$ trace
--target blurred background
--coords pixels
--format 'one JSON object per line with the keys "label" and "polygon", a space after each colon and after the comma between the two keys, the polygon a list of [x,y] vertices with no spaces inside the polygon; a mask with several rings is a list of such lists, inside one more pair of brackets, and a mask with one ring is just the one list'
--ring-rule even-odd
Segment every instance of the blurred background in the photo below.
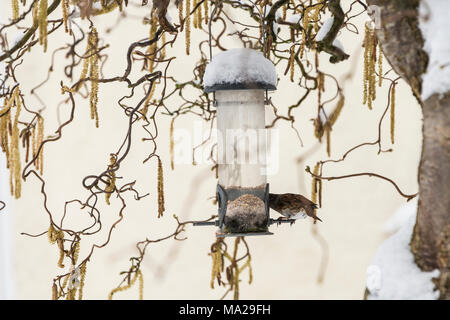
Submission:
{"label": "blurred background", "polygon": [[[387,220],[406,202],[387,181],[374,178],[357,177],[323,183],[323,206],[317,213],[324,222],[313,226],[312,219],[300,220],[294,225],[271,226],[272,236],[249,237],[254,277],[252,285],[248,285],[248,273],[242,273],[240,299],[361,299],[364,293],[366,271],[379,244],[389,235],[384,227]],[[85,299],[106,299],[109,292],[119,284],[122,278],[120,272],[129,269],[129,258],[137,255],[136,242],[147,239],[155,239],[171,234],[177,226],[172,214],[178,215],[181,221],[206,219],[217,212],[213,199],[217,182],[209,164],[175,164],[174,171],[170,170],[169,141],[170,116],[158,114],[158,153],[163,161],[166,210],[164,217],[157,219],[157,163],[155,158],[143,165],[143,161],[152,150],[152,144],[141,141],[146,132],[138,124],[133,131],[133,145],[119,172],[125,181],[137,181],[136,189],[149,196],[137,202],[129,194],[123,221],[115,228],[110,242],[105,248],[97,249],[88,265],[84,293]],[[99,84],[99,129],[90,118],[89,102],[78,97],[74,121],[65,128],[61,140],[46,145],[44,153],[44,175],[48,197],[48,206],[58,221],[62,215],[65,201],[88,196],[80,184],[84,176],[101,172],[109,162],[109,154],[117,150],[126,134],[128,120],[116,101],[129,92],[125,84]],[[8,206],[0,215],[0,298],[31,299],[51,299],[52,278],[64,271],[57,267],[58,250],[56,245],[50,245],[46,236],[31,238],[20,233],[38,234],[48,229],[49,223],[38,181],[32,176],[24,182],[20,201],[10,201],[8,182],[9,176],[2,155],[0,174],[0,197]],[[223,287],[210,288],[211,267],[210,246],[215,240],[215,228],[187,226],[184,241],[169,240],[149,245],[143,265],[144,299],[218,299],[226,292]],[[364,22],[369,18],[364,14],[352,20],[359,30],[358,34],[343,29],[338,37],[351,58],[335,65],[328,63],[328,54],[320,53],[320,68],[340,80],[349,75],[347,81],[339,81],[345,93],[345,106],[333,129],[331,139],[331,157],[338,159],[350,148],[363,142],[374,141],[378,138],[378,122],[387,104],[388,82],[378,89],[373,111],[362,104],[363,80],[363,58],[361,46],[364,35]],[[400,79],[396,94],[396,138],[393,152],[377,155],[377,146],[361,148],[350,155],[345,161],[324,167],[324,175],[330,176],[361,172],[375,172],[392,178],[406,194],[417,193],[417,174],[421,145],[421,110],[408,86]],[[277,193],[291,192],[311,196],[311,179],[304,168],[327,158],[325,144],[318,144],[311,119],[317,115],[317,97],[315,93],[294,111],[295,125],[303,142],[302,146],[295,131],[284,121],[277,122],[280,136],[278,173],[268,176],[271,191]],[[60,80],[69,85],[63,74],[65,51],[58,51],[54,57],[54,69],[49,80],[32,95],[29,91],[46,79],[53,51],[71,42],[70,37],[61,30],[49,35],[49,50],[45,55],[37,45],[26,56],[16,75],[30,107],[35,111],[44,108],[45,136],[52,135],[60,123],[69,118],[70,105],[60,103],[66,98],[60,93]],[[93,18],[100,36],[110,45],[103,71],[105,77],[121,74],[126,66],[125,58],[129,43],[148,37],[149,26],[142,23],[144,17],[149,15],[151,6],[141,7],[133,0],[123,20],[117,12]],[[185,56],[184,33],[167,54],[176,56],[168,71],[182,81],[192,78],[192,70],[199,57],[196,43],[208,38],[205,31],[193,29],[191,55]],[[280,80],[277,91],[270,95],[280,113],[285,114],[288,106],[296,102],[304,91],[283,75],[285,66],[280,64],[277,69]],[[102,205],[104,231],[82,240],[80,258],[86,257],[93,243],[103,243],[107,237],[107,230],[118,217],[121,202],[112,196],[110,206]],[[75,228],[85,225],[88,220],[87,213],[76,206],[70,206],[65,223]],[[191,115],[177,117],[175,128],[193,132],[200,118]],[[2,1],[0,5],[1,23],[7,22],[11,14],[10,1]],[[382,126],[382,149],[390,148],[388,116]],[[139,290],[135,287],[125,292],[116,293],[115,298],[137,299]],[[323,100],[334,96],[337,88],[332,81],[327,80]],[[228,48],[241,47],[242,42],[230,39],[225,42]],[[239,11],[226,7],[225,12],[239,19]],[[136,79],[144,73],[136,65],[132,78]],[[269,107],[266,111],[268,124],[273,118],[273,113]],[[141,93],[127,103],[132,106],[142,97]],[[208,136],[210,123],[203,123],[203,133]],[[88,22],[77,19],[77,23],[87,30]],[[177,10],[171,5],[169,15],[177,17]],[[59,18],[61,13],[57,10],[50,18]],[[384,71],[390,70],[384,58]],[[173,110],[180,102],[173,99]],[[387,76],[397,78],[392,70]],[[81,68],[75,71],[77,79]],[[313,52],[307,58],[314,59]]]}

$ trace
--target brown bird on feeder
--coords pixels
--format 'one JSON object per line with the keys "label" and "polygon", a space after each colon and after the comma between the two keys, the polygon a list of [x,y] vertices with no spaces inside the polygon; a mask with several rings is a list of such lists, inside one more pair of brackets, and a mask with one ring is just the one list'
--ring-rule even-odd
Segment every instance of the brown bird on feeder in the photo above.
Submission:
{"label": "brown bird on feeder", "polygon": [[317,205],[305,197],[299,194],[293,194],[289,193],[283,194],[275,194],[269,193],[269,207],[274,210],[278,212],[289,219],[295,219],[304,218],[305,214],[316,220],[323,221],[315,215],[315,209],[317,209]]}

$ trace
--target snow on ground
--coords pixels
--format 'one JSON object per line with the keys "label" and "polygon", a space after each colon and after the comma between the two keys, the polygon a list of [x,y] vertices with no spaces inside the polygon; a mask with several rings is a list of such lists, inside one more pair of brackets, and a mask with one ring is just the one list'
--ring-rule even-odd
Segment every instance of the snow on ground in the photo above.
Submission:
{"label": "snow on ground", "polygon": [[[439,271],[435,270],[431,272],[424,272],[415,264],[413,254],[411,253],[409,244],[412,234],[414,225],[416,220],[417,204],[403,207],[399,209],[389,225],[392,230],[400,220],[403,220],[403,224],[396,233],[382,243],[376,253],[371,266],[367,269],[367,280],[366,284],[370,293],[367,299],[403,299],[407,300],[420,299],[432,300],[439,298],[439,291],[434,291],[434,285],[431,279],[439,276]],[[406,221],[403,219],[407,217]]]}
{"label": "snow on ground", "polygon": [[402,226],[406,224],[409,219],[417,212],[418,201],[417,197],[407,202],[398,208],[392,217],[385,223],[383,227],[383,231],[389,234],[393,234],[399,230]]}
{"label": "snow on ground", "polygon": [[421,0],[419,10],[419,26],[422,32],[424,39],[424,49],[427,53],[429,57],[429,61],[426,73],[422,77],[422,101],[424,101],[432,95],[437,93],[442,95],[450,90],[450,36],[449,38],[450,22],[449,16],[450,10],[450,1],[446,0]]}
{"label": "snow on ground", "polygon": [[277,78],[275,68],[272,62],[263,56],[262,52],[246,48],[237,48],[222,52],[213,57],[212,61],[208,65],[205,71],[203,80],[205,86],[212,86],[218,84],[253,83],[259,83],[272,85],[276,86]]}

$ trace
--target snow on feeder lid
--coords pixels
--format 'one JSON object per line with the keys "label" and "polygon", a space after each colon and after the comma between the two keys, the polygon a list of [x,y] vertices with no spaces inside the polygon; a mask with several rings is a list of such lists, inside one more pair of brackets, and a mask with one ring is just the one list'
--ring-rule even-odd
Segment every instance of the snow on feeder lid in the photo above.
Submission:
{"label": "snow on feeder lid", "polygon": [[204,91],[208,93],[211,92],[225,90],[247,90],[251,89],[276,90],[277,77],[275,68],[272,62],[266,58],[261,52],[252,49],[244,48],[237,48],[222,52],[213,57],[213,58],[206,68],[203,80],[205,88]]}

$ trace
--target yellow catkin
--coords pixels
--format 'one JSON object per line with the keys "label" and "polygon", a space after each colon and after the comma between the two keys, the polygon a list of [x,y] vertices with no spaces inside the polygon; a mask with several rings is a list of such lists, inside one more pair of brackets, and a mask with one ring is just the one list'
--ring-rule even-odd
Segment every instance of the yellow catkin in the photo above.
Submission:
{"label": "yellow catkin", "polygon": [[[38,117],[37,126],[37,140],[36,138],[37,148],[41,146],[44,139],[44,118],[41,116]],[[43,156],[44,150],[43,145],[40,150],[40,152],[35,164],[41,175],[43,174]]]}
{"label": "yellow catkin", "polygon": [[70,273],[68,274],[64,277],[64,278],[62,286],[62,289],[65,289],[68,283],[68,281],[70,277]]}
{"label": "yellow catkin", "polygon": [[45,53],[47,50],[47,9],[48,1],[46,0],[40,0],[39,7],[38,19],[39,31],[39,42],[43,47]]}
{"label": "yellow catkin", "polygon": [[334,125],[340,114],[342,110],[345,103],[345,97],[342,95],[338,101],[336,107],[328,118],[328,122],[331,128]]}
{"label": "yellow catkin", "polygon": [[392,87],[391,92],[391,100],[390,125],[390,129],[391,143],[394,144],[395,138],[394,140],[395,122],[395,83]]}
{"label": "yellow catkin", "polygon": [[[36,130],[36,126],[33,126],[32,131],[32,157],[34,158],[36,154],[37,150],[37,143]],[[36,165],[36,162],[34,162],[34,165]]]}
{"label": "yellow catkin", "polygon": [[77,289],[74,287],[75,288],[68,289],[67,295],[66,298],[68,300],[75,300],[75,297]]}
{"label": "yellow catkin", "polygon": [[315,10],[313,15],[314,25],[314,29],[316,33],[319,31],[319,25],[318,23],[320,19],[319,15],[321,10],[323,6],[324,5],[320,4],[316,6],[315,5]]}
{"label": "yellow catkin", "polygon": [[166,48],[165,43],[166,45],[166,35],[164,32],[161,37],[161,59],[165,59],[166,55]]}
{"label": "yellow catkin", "polygon": [[83,299],[83,291],[85,283],[86,271],[87,265],[86,267],[87,262],[81,264],[80,269],[80,283],[78,293],[78,299],[81,300]]}
{"label": "yellow catkin", "polygon": [[12,196],[13,194],[16,199],[20,198],[21,192],[21,163],[20,158],[19,139],[19,118],[21,110],[21,104],[20,91],[18,87],[16,87],[13,92],[11,99],[11,101],[14,101],[16,106],[16,111],[12,128],[11,140],[10,151],[10,181]]}
{"label": "yellow catkin", "polygon": [[118,4],[118,1],[110,1],[110,3],[109,4],[102,1],[101,6],[102,4],[102,8],[93,10],[92,15],[96,16],[104,14],[111,12],[119,6],[119,10],[122,11],[122,2],[121,0]]}
{"label": "yellow catkin", "polygon": [[15,20],[19,18],[19,5],[18,0],[12,0],[12,8],[13,16],[13,20]]}
{"label": "yellow catkin", "polygon": [[119,286],[113,289],[109,294],[108,299],[111,300],[112,300],[112,298],[115,293],[124,291],[132,287],[135,283],[139,276],[140,272],[139,269],[136,273],[135,271],[133,278],[129,281],[129,283],[123,286]]}
{"label": "yellow catkin", "polygon": [[[105,190],[106,191],[105,196],[105,200],[108,205],[110,205],[110,198],[115,188],[116,176],[114,171],[112,170],[110,170],[109,175],[110,173],[110,178],[108,178],[108,184]],[[114,165],[116,160],[115,156],[111,156],[110,159],[110,166]]]}
{"label": "yellow catkin", "polygon": [[165,203],[164,196],[164,182],[163,171],[162,162],[160,158],[158,158],[158,179],[157,183],[158,203],[158,218],[162,217],[165,210],[165,206],[164,201]]}
{"label": "yellow catkin", "polygon": [[365,27],[365,34],[363,44],[364,42],[364,59],[363,80],[363,89],[364,87],[363,96],[363,104],[366,104],[368,99],[368,88],[367,84],[368,72],[369,50],[369,37],[370,30],[368,25],[366,22]]}
{"label": "yellow catkin", "polygon": [[364,87],[363,96],[363,104],[367,104],[368,108],[372,109],[373,102],[376,98],[376,77],[375,66],[377,58],[376,55],[377,41],[374,30],[371,29],[367,22],[365,26],[364,51],[364,66],[363,83]]}
{"label": "yellow catkin", "polygon": [[63,19],[65,30],[65,32],[71,34],[71,30],[69,27],[68,19],[69,9],[69,0],[62,0],[61,4]]}
{"label": "yellow catkin", "polygon": [[143,296],[144,282],[143,275],[140,269],[139,271],[136,272],[138,272],[139,286],[139,300],[143,300]]}
{"label": "yellow catkin", "polygon": [[[314,177],[312,179],[311,197],[311,201],[315,203],[317,203],[318,185],[318,181],[321,180]],[[319,176],[319,170],[320,164],[321,163],[317,162],[313,170],[313,174],[317,176],[318,174]]]}
{"label": "yellow catkin", "polygon": [[190,53],[190,31],[191,33],[190,26],[190,1],[192,0],[186,0],[186,5],[185,14],[186,18],[185,23],[185,34],[186,50],[186,54],[189,55]]}
{"label": "yellow catkin", "polygon": [[34,25],[38,25],[39,11],[39,2],[37,2],[32,4],[32,11],[33,23]]}
{"label": "yellow catkin", "polygon": [[77,264],[76,263],[78,260],[80,249],[80,242],[78,241],[74,244],[73,251],[73,264]]}
{"label": "yellow catkin", "polygon": [[173,135],[174,131],[174,124],[175,118],[172,118],[170,126],[169,137],[170,142],[169,148],[170,146],[170,156],[171,166],[171,170],[174,170],[174,139]]}
{"label": "yellow catkin", "polygon": [[97,52],[98,48],[98,38],[97,29],[93,28],[89,36],[90,48],[93,50],[90,50],[90,62],[89,60],[90,70],[91,86],[90,99],[91,119],[95,120],[95,124],[97,128],[99,127],[98,108],[97,110],[98,98],[98,81],[99,77],[98,56]]}
{"label": "yellow catkin", "polygon": [[57,300],[58,298],[58,291],[56,283],[53,283],[52,288],[52,300]]}
{"label": "yellow catkin", "polygon": [[[197,29],[198,27],[198,9],[194,11],[193,16],[193,27]],[[198,0],[193,0],[193,4],[192,2],[193,8],[197,8],[196,7],[198,3]]]}
{"label": "yellow catkin", "polygon": [[[201,4],[198,8],[197,25],[198,28],[202,28],[203,13],[202,12],[202,7]],[[206,3],[206,0],[205,1]]]}
{"label": "yellow catkin", "polygon": [[48,230],[47,234],[49,242],[52,244],[56,243],[58,233],[57,232],[54,228],[52,224],[51,224]]}
{"label": "yellow catkin", "polygon": [[8,99],[4,99],[4,107],[1,109],[0,114],[0,143],[2,151],[5,153],[7,166],[9,169],[9,138],[8,127],[10,126],[11,120],[11,104],[12,104]]}
{"label": "yellow catkin", "polygon": [[331,128],[327,125],[325,126],[326,140],[326,149],[328,157],[332,156],[331,155]]}
{"label": "yellow catkin", "polygon": [[212,268],[210,286],[213,290],[214,288],[214,284],[215,280],[220,274],[223,270],[223,255],[221,249],[221,241],[217,239],[217,240],[212,246],[212,252],[210,253],[212,260]]}
{"label": "yellow catkin", "polygon": [[183,0],[180,0],[178,4],[178,10],[179,20],[179,24],[182,25],[183,21]]}
{"label": "yellow catkin", "polygon": [[379,73],[378,82],[378,86],[381,87],[382,83],[382,76],[383,72],[382,63],[383,59],[382,58],[382,53],[381,46],[379,43],[378,48],[378,53],[379,51],[378,58],[378,75]]}
{"label": "yellow catkin", "polygon": [[64,268],[64,266],[63,262],[65,254],[64,249],[64,235],[63,231],[59,230],[56,235],[56,242],[58,246],[59,252],[59,259],[57,264],[59,268]]}
{"label": "yellow catkin", "polygon": [[295,48],[293,47],[291,47],[290,58],[290,81],[293,82],[294,82],[295,70]]}
{"label": "yellow catkin", "polygon": [[208,25],[209,13],[209,7],[208,0],[206,0],[203,2],[204,8],[204,21],[205,25]]}
{"label": "yellow catkin", "polygon": [[369,92],[371,95],[371,101],[374,101],[376,98],[376,74],[375,70],[376,60],[376,48],[377,44],[376,39],[374,35],[374,31],[372,31],[372,38],[371,47],[372,45],[371,54],[372,58],[368,61],[370,61],[370,76],[369,83],[370,87],[369,88]]}
{"label": "yellow catkin", "polygon": [[305,46],[307,38],[307,32],[310,21],[310,12],[312,8],[313,7],[308,7],[310,8],[305,8],[304,11],[302,24],[303,28],[302,37],[302,41],[300,53],[300,56],[302,59],[303,55]]}
{"label": "yellow catkin", "polygon": [[75,92],[79,90],[83,82],[82,80],[86,78],[88,73],[90,62],[91,61],[90,56],[93,52],[91,46],[90,34],[88,37],[85,54],[84,54],[82,71],[80,77],[80,82],[79,80],[78,85],[73,88],[73,90],[68,89],[70,90],[67,91],[74,92]]}
{"label": "yellow catkin", "polygon": [[286,20],[287,14],[287,5],[283,5],[282,8],[282,19],[285,20]]}

